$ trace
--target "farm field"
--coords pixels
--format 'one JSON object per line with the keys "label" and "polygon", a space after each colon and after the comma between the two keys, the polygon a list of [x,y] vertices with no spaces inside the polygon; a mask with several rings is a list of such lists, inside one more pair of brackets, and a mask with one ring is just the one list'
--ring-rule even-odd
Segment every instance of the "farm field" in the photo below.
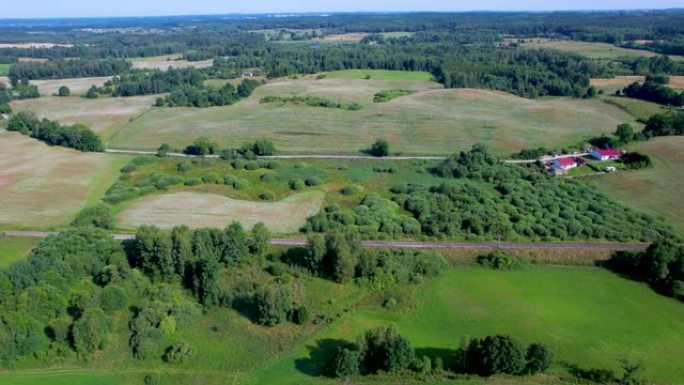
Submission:
{"label": "farm field", "polygon": [[326,77],[333,79],[364,79],[368,76],[370,76],[370,80],[396,80],[433,81],[433,76],[428,72],[406,71],[374,70],[359,70],[354,69],[350,70],[345,70],[325,73]]}
{"label": "farm field", "polygon": [[249,384],[267,383],[277,379],[280,384],[314,384],[332,382],[304,374],[298,367],[317,373],[316,364],[327,357],[341,341],[352,342],[366,329],[392,324],[420,351],[443,355],[446,364],[464,336],[479,337],[490,334],[502,333],[515,336],[525,343],[540,342],[548,344],[555,355],[556,363],[551,372],[558,374],[567,373],[562,363],[575,364],[583,368],[618,368],[617,358],[643,359],[646,368],[645,378],[662,382],[676,382],[684,376],[684,368],[677,362],[682,353],[684,310],[677,301],[659,296],[642,284],[629,281],[602,270],[535,268],[511,272],[500,272],[476,268],[465,268],[452,271],[415,289],[397,295],[404,300],[398,309],[389,311],[377,304],[364,307],[317,334],[292,354],[250,378]]}
{"label": "farm field", "polygon": [[28,253],[40,240],[36,238],[20,237],[10,237],[0,234],[0,269],[4,269],[13,263],[24,258]]}
{"label": "farm field", "polygon": [[[340,285],[318,279],[301,280],[302,288],[313,303],[320,303],[327,312],[345,308],[351,309],[330,325],[308,326],[303,330],[288,324],[270,328],[255,326],[237,312],[224,309],[211,310],[195,327],[179,332],[176,339],[190,339],[201,348],[192,362],[171,368],[164,364],[126,359],[112,367],[111,356],[98,358],[83,368],[71,368],[68,364],[49,374],[26,367],[0,374],[0,384],[83,384],[98,378],[98,383],[117,385],[140,383],[145,374],[151,372],[167,373],[169,381],[194,378],[198,383],[209,384],[233,383],[238,384],[330,384],[339,383],[319,375],[320,366],[341,342],[352,342],[365,330],[379,326],[395,325],[420,353],[443,357],[447,366],[464,336],[477,337],[499,333],[515,336],[524,343],[543,342],[554,352],[555,362],[550,373],[570,379],[565,365],[577,365],[583,369],[598,368],[618,369],[618,359],[643,360],[645,367],[644,377],[656,384],[676,383],[684,374],[678,359],[683,353],[684,310],[677,301],[657,295],[644,284],[630,281],[603,270],[591,268],[531,268],[510,272],[501,272],[474,267],[467,267],[447,271],[443,276],[416,286],[398,286],[383,295],[369,295],[354,285]],[[499,384],[560,383],[551,376],[531,379],[474,379],[457,383],[470,384]],[[380,305],[388,295],[399,299],[398,307],[388,310]],[[241,274],[223,275],[222,282],[232,283],[241,279]],[[333,291],[337,301],[326,302]],[[354,383],[378,383],[368,380]],[[420,382],[436,385],[441,382]]]}
{"label": "farm field", "polygon": [[112,136],[131,119],[151,109],[157,96],[140,96],[124,98],[117,98],[103,97],[96,99],[88,99],[76,96],[66,97],[46,97],[16,101],[11,104],[12,108],[17,111],[33,111],[40,118],[46,118],[59,121],[63,124],[83,123],[102,135],[104,141]]}
{"label": "farm field", "polygon": [[611,44],[564,40],[533,39],[533,41],[523,43],[522,46],[536,49],[541,48],[554,49],[576,53],[594,59],[612,59],[642,57],[650,57],[657,56],[657,53],[645,50],[621,48]]}
{"label": "farm field", "polygon": [[42,229],[67,224],[73,216],[84,206],[98,201],[117,175],[119,168],[127,161],[127,157],[114,157],[104,154],[84,153],[59,147],[51,147],[40,142],[17,133],[0,131],[0,151],[3,155],[0,160],[0,228],[21,228]]}
{"label": "farm field", "polygon": [[70,90],[72,95],[82,95],[86,93],[91,86],[102,86],[106,82],[112,78],[110,77],[93,77],[89,78],[58,79],[52,80],[32,80],[30,83],[38,87],[41,96],[50,96],[57,93],[59,88],[62,86],[67,86]]}
{"label": "farm field", "polygon": [[164,56],[140,58],[136,58],[131,60],[133,64],[132,69],[145,69],[149,70],[154,69],[159,69],[165,71],[172,67],[177,69],[193,67],[198,68],[204,68],[209,67],[213,64],[213,60],[209,60],[194,62],[179,59],[179,55],[164,55]]}
{"label": "farm field", "polygon": [[651,102],[637,99],[613,96],[607,96],[601,99],[606,103],[619,108],[632,115],[635,119],[645,121],[655,114],[662,113],[668,110],[670,108]]}
{"label": "farm field", "polygon": [[630,145],[629,149],[650,155],[654,162],[654,166],[650,168],[613,174],[590,180],[593,185],[608,194],[638,209],[663,217],[684,232],[684,202],[676,197],[684,196],[684,173],[681,168],[684,163],[684,137],[678,136],[671,137],[658,137],[645,142],[638,142]]}
{"label": "farm field", "polygon": [[160,228],[167,229],[181,225],[186,225],[191,228],[201,228],[205,227],[222,228],[234,221],[239,221],[245,228],[250,228],[257,223],[262,222],[272,231],[276,233],[296,233],[305,223],[307,218],[316,214],[321,208],[323,201],[324,194],[318,190],[294,195],[277,202],[256,202],[233,199],[216,194],[192,192],[181,192],[149,196],[132,202],[128,208],[119,214],[117,218],[120,227],[134,229],[144,225],[155,225]]}
{"label": "farm field", "polygon": [[[283,152],[314,153],[358,153],[379,137],[387,138],[394,151],[404,154],[448,154],[471,147],[476,142],[488,143],[498,153],[505,154],[536,146],[569,146],[600,133],[613,131],[618,124],[635,120],[619,108],[607,105],[599,100],[554,99],[532,100],[494,91],[461,89],[455,90],[433,89],[439,85],[430,82],[335,79],[307,80],[278,81],[258,88],[252,97],[232,106],[202,109],[183,108],[155,109],[132,121],[115,137],[110,140],[110,146],[119,148],[146,149],[157,148],[162,142],[181,149],[198,136],[204,135],[216,140],[223,146],[237,146],[244,141],[267,137]],[[311,95],[343,102],[356,102],[364,107],[358,111],[352,111],[295,105],[264,104],[259,102],[263,96]],[[386,89],[412,89],[420,92],[384,103],[372,103],[373,94]]]}
{"label": "farm field", "polygon": [[[645,76],[616,76],[616,77],[607,79],[597,78],[591,79],[591,85],[603,90],[609,94],[613,94],[616,90],[621,90],[634,82],[644,83],[645,79]],[[684,76],[669,76],[670,80],[668,85],[673,88],[681,89],[684,88]]]}

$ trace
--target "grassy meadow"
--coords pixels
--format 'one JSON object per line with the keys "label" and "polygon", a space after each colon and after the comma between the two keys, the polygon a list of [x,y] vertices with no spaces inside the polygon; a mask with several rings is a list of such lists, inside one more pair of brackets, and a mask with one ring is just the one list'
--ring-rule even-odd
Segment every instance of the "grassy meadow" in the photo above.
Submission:
{"label": "grassy meadow", "polygon": [[[234,310],[213,309],[193,327],[179,330],[173,340],[191,340],[199,351],[190,363],[170,366],[157,360],[139,361],[121,355],[126,346],[115,346],[86,364],[71,357],[53,364],[60,370],[35,370],[30,363],[24,363],[11,372],[0,373],[0,384],[85,384],[89,381],[111,385],[140,384],[147,373],[164,373],[169,383],[236,384],[333,384],[338,382],[320,376],[320,366],[341,342],[352,342],[366,329],[393,324],[406,336],[421,355],[441,356],[447,366],[464,336],[477,337],[499,333],[511,334],[525,343],[542,342],[549,345],[556,359],[550,376],[512,379],[502,378],[463,380],[462,384],[524,384],[535,383],[558,384],[573,381],[568,373],[569,364],[584,368],[605,368],[619,371],[618,358],[642,360],[645,366],[644,377],[654,384],[676,384],[684,375],[679,359],[684,353],[684,310],[679,302],[656,294],[644,284],[630,281],[601,269],[536,267],[510,272],[501,272],[474,267],[451,269],[441,277],[415,285],[394,287],[385,291],[371,293],[353,284],[341,285],[314,278],[300,278],[295,281],[296,292],[304,294],[313,307],[332,317],[332,321],[301,327],[285,324],[270,328],[254,325]],[[245,279],[273,279],[266,272],[251,269],[225,272],[221,279],[222,285],[239,285]],[[398,299],[398,306],[391,310],[380,305],[388,297]],[[354,383],[394,383],[391,378],[380,377]],[[443,382],[428,379],[416,383],[438,384]]]}
{"label": "grassy meadow", "polygon": [[248,384],[268,383],[277,380],[279,384],[316,384],[333,383],[320,377],[307,376],[299,367],[317,374],[317,364],[341,342],[353,342],[364,330],[393,323],[418,351],[443,356],[446,365],[464,336],[478,337],[498,333],[511,334],[526,343],[541,342],[548,344],[555,355],[556,362],[551,373],[567,376],[564,364],[574,364],[584,368],[603,368],[618,369],[618,359],[624,357],[634,360],[643,360],[646,368],[645,377],[663,383],[674,383],[683,378],[684,372],[677,358],[682,356],[684,310],[679,302],[656,295],[644,285],[625,280],[608,272],[599,270],[535,268],[512,272],[499,272],[476,268],[466,268],[453,271],[418,288],[394,294],[400,298],[400,308],[389,311],[383,308],[377,300],[348,315],[295,349],[294,353],[276,362],[268,368],[250,377]]}
{"label": "grassy meadow", "polygon": [[677,136],[675,137],[658,137],[645,142],[637,142],[630,145],[629,149],[649,155],[655,163],[652,167],[644,169],[617,173],[589,180],[594,185],[605,193],[638,209],[664,218],[684,232],[684,203],[678,197],[684,196],[684,172],[682,168],[684,161],[684,137]]}
{"label": "grassy meadow", "polygon": [[532,41],[523,43],[522,46],[529,48],[540,49],[538,48],[554,49],[571,52],[594,59],[606,59],[610,60],[624,58],[652,57],[657,55],[657,53],[645,50],[621,48],[611,44],[565,40],[533,39]]}
{"label": "grassy meadow", "polygon": [[13,263],[23,259],[28,253],[40,240],[39,238],[21,237],[11,237],[0,234],[0,269],[6,268]]}
{"label": "grassy meadow", "polygon": [[212,66],[213,62],[213,59],[202,61],[193,62],[180,59],[181,55],[176,54],[174,55],[167,55],[152,57],[135,58],[131,59],[133,69],[143,69],[147,70],[158,69],[165,71],[172,67],[177,69],[193,67],[198,68],[204,68]]}
{"label": "grassy meadow", "polygon": [[42,229],[67,224],[76,213],[87,204],[97,202],[118,175],[118,170],[128,161],[127,157],[117,157],[103,154],[83,153],[61,147],[51,147],[40,142],[17,133],[0,131],[0,151],[3,155],[0,160],[0,228],[19,228]]}
{"label": "grassy meadow", "polygon": [[[380,136],[390,141],[393,152],[405,154],[450,154],[479,142],[488,143],[497,153],[506,154],[525,148],[541,146],[553,147],[573,145],[603,132],[612,132],[618,124],[635,120],[619,108],[607,105],[598,100],[556,99],[531,100],[499,92],[467,89],[443,90],[436,83],[417,81],[331,79],[315,80],[308,79],[274,82],[258,88],[252,97],[232,106],[201,109],[186,108],[154,109],[135,118],[108,141],[111,148],[154,149],[164,142],[181,149],[199,135],[211,137],[224,146],[236,146],[245,141],[265,137],[274,141],[279,150],[285,153],[334,153],[357,154]],[[362,104],[362,110],[354,111],[295,105],[262,104],[259,100],[265,96],[296,96],[318,96],[341,102]],[[384,103],[373,103],[373,94],[386,89],[408,89],[420,92]]]}
{"label": "grassy meadow", "polygon": [[9,64],[0,64],[0,76],[4,76],[8,75],[11,65]]}
{"label": "grassy meadow", "polygon": [[326,77],[334,79],[352,79],[357,80],[361,79],[368,80],[395,80],[418,81],[433,81],[433,76],[429,72],[407,71],[375,70],[363,70],[351,69],[349,70],[345,70],[325,73]]}
{"label": "grassy meadow", "polygon": [[70,90],[72,95],[83,95],[93,86],[101,87],[112,77],[91,77],[89,78],[55,79],[47,80],[32,80],[30,83],[37,86],[42,97],[43,96],[50,96],[56,94],[61,86],[67,86]]}

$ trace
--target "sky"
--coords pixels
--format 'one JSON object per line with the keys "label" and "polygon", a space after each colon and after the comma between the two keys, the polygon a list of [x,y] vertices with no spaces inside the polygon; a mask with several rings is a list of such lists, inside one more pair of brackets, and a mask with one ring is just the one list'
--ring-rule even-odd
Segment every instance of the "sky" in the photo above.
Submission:
{"label": "sky", "polygon": [[222,0],[22,0],[18,1],[6,0],[0,18],[39,18],[139,16],[194,15],[227,14],[232,13],[296,13],[307,12],[412,11],[530,10],[535,11],[570,10],[643,9],[684,8],[684,0],[563,0],[472,0],[468,1],[458,0],[289,0],[250,0],[246,1]]}

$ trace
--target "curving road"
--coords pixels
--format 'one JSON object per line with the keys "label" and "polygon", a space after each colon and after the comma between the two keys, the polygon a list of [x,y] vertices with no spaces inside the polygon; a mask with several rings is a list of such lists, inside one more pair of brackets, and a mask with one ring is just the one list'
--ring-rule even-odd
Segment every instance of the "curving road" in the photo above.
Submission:
{"label": "curving road", "polygon": [[[505,249],[532,250],[545,249],[568,250],[598,250],[621,251],[641,251],[646,249],[650,245],[645,243],[523,243],[501,242],[443,242],[421,241],[362,241],[362,246],[372,248],[400,248],[423,249],[493,249],[498,248]],[[55,232],[35,231],[3,231],[6,236],[44,238],[56,234]],[[308,240],[299,238],[274,238],[269,242],[273,245],[290,246],[305,246]],[[113,238],[119,240],[128,240],[136,238],[134,234],[113,234]]]}

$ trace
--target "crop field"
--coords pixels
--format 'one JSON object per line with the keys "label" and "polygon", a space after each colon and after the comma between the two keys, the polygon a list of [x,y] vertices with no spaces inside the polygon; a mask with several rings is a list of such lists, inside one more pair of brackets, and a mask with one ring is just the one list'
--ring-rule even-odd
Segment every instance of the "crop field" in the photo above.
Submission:
{"label": "crop field", "polygon": [[357,70],[354,69],[350,70],[344,70],[325,73],[326,77],[334,79],[365,79],[369,76],[371,80],[396,80],[429,81],[433,81],[433,76],[429,72],[407,71],[374,70]]}
{"label": "crop field", "polygon": [[59,121],[64,124],[83,123],[102,135],[104,140],[116,134],[117,130],[128,123],[131,119],[151,109],[156,97],[152,96],[142,96],[123,98],[102,97],[97,99],[87,99],[76,96],[66,97],[46,97],[12,102],[12,108],[17,111],[33,111],[40,118],[46,118]]}
{"label": "crop field", "polygon": [[[619,123],[635,121],[630,115],[620,109],[597,100],[555,99],[531,100],[495,91],[461,89],[455,90],[432,89],[439,86],[432,82],[335,79],[311,80],[307,79],[272,83],[258,88],[252,97],[232,106],[202,109],[185,108],[155,109],[133,120],[110,141],[112,147],[143,149],[157,148],[162,142],[177,147],[184,147],[201,134],[215,139],[223,146],[237,146],[244,141],[265,138],[273,140],[280,151],[306,153],[356,153],[367,148],[377,137],[384,137],[391,143],[392,151],[406,154],[448,154],[471,147],[475,143],[484,142],[500,153],[506,154],[525,148],[540,146],[552,147],[573,145],[589,137],[606,132],[612,132]],[[344,102],[357,102],[364,107],[358,111],[352,111],[295,105],[262,104],[258,101],[265,96],[293,96],[311,95]],[[383,103],[372,103],[374,93],[387,89],[405,89],[424,91]]]}
{"label": "crop field", "polygon": [[650,168],[607,175],[600,178],[591,179],[591,183],[601,190],[618,199],[638,209],[663,217],[684,232],[684,202],[678,198],[684,196],[684,172],[682,168],[684,161],[684,136],[654,138],[646,142],[637,142],[628,148],[648,155],[654,160],[654,166]]}
{"label": "crop field", "polygon": [[6,76],[9,72],[11,65],[9,64],[0,64],[0,76]]}
{"label": "crop field", "polygon": [[193,62],[178,59],[178,55],[164,55],[166,56],[139,58],[132,59],[133,67],[135,69],[147,69],[145,70],[159,69],[165,71],[172,67],[176,69],[193,67],[198,68],[204,68],[212,66],[213,60],[209,60]]}
{"label": "crop field", "polygon": [[293,195],[278,202],[256,202],[233,199],[216,194],[192,192],[180,192],[150,196],[131,203],[130,207],[119,214],[117,218],[121,227],[134,229],[142,225],[154,225],[165,229],[184,224],[191,228],[201,228],[205,227],[222,228],[234,221],[238,221],[247,228],[251,228],[254,224],[262,222],[272,231],[276,233],[296,233],[305,223],[307,218],[316,214],[321,208],[324,196],[322,192],[312,191]]}
{"label": "crop field", "polygon": [[59,88],[62,86],[67,86],[70,90],[72,95],[82,95],[86,93],[91,86],[102,86],[106,82],[112,78],[110,77],[93,77],[89,78],[58,79],[52,80],[32,80],[30,83],[38,87],[41,96],[49,96],[57,93]]}
{"label": "crop field", "polygon": [[645,79],[645,76],[617,76],[613,78],[604,79],[600,78],[595,78],[591,79],[591,85],[603,90],[608,94],[613,94],[617,90],[621,90],[634,82],[644,83]]}
{"label": "crop field", "polygon": [[0,131],[0,203],[0,228],[23,228],[42,229],[67,223],[76,212],[86,205],[98,201],[116,176],[126,157],[114,157],[102,154],[84,153],[59,147],[50,147],[40,142],[17,133]]}
{"label": "crop field", "polygon": [[40,240],[36,238],[22,237],[10,237],[0,234],[0,269],[8,267],[11,264],[24,258],[28,253]]}
{"label": "crop field", "polygon": [[320,41],[327,43],[331,43],[350,42],[355,43],[361,41],[364,37],[368,35],[367,33],[357,32],[353,32],[355,33],[335,34],[326,36]]}
{"label": "crop field", "polygon": [[525,343],[545,342],[554,353],[555,363],[552,372],[558,374],[568,373],[563,363],[587,368],[606,368],[618,370],[618,358],[644,361],[646,378],[672,384],[684,377],[684,369],[678,360],[684,353],[684,310],[679,302],[655,294],[646,285],[626,280],[606,271],[587,269],[534,268],[511,272],[500,272],[476,268],[463,268],[449,273],[416,289],[393,293],[401,304],[394,310],[384,309],[380,304],[382,299],[349,314],[295,349],[294,353],[249,378],[248,384],[270,383],[277,380],[279,384],[315,384],[334,383],[317,376],[320,365],[341,342],[354,342],[363,331],[374,327],[393,324],[409,339],[419,354],[441,355],[447,365],[464,336],[477,337],[499,333],[515,336]]}
{"label": "crop field", "polygon": [[594,59],[615,59],[624,58],[647,57],[658,56],[655,52],[645,50],[621,48],[607,43],[599,43],[564,40],[534,39],[533,41],[524,43],[522,45],[529,48],[543,48],[554,49],[576,53]]}

